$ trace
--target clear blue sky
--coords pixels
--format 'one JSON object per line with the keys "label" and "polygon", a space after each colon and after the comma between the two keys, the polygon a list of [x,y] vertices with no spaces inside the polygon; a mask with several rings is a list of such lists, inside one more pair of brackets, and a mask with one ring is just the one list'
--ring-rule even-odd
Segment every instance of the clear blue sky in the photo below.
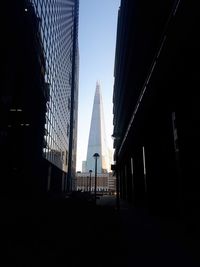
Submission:
{"label": "clear blue sky", "polygon": [[76,170],[78,171],[82,169],[82,161],[86,159],[87,148],[92,110],[96,81],[99,80],[101,84],[101,89],[103,101],[105,122],[108,146],[112,149],[112,140],[111,136],[113,132],[113,126],[112,121],[113,117],[112,112],[112,98],[114,77],[113,79],[115,51],[116,37],[118,9],[120,5],[120,0],[80,0],[79,15],[79,51],[80,55],[79,76],[79,99],[78,122],[77,162]]}

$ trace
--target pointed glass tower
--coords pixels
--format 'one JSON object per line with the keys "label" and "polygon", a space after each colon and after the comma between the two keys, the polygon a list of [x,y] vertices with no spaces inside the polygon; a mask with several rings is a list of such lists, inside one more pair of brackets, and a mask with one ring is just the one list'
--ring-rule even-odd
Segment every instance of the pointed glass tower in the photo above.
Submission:
{"label": "pointed glass tower", "polygon": [[96,152],[97,153],[101,156],[98,158],[97,169],[97,173],[105,173],[109,171],[110,169],[110,163],[108,150],[106,141],[105,126],[104,121],[103,106],[101,93],[100,88],[100,84],[97,80],[96,86],[96,90],[94,98],[93,108],[91,121],[89,137],[87,153],[86,166],[86,172],[90,171],[91,169],[94,173],[95,161],[93,156]]}

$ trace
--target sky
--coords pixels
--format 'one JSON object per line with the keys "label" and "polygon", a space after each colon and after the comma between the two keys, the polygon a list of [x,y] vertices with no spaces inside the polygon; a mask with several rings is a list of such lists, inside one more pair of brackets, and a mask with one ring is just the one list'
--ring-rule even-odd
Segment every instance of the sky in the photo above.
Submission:
{"label": "sky", "polygon": [[77,159],[76,171],[82,171],[82,161],[86,160],[87,148],[90,126],[96,83],[97,80],[100,81],[103,103],[106,133],[108,146],[111,150],[113,147],[111,136],[113,132],[113,125],[112,100],[114,77],[114,65],[116,40],[117,22],[118,11],[120,4],[120,0],[80,0],[79,13],[79,53],[80,57],[79,68],[79,96],[78,119]]}

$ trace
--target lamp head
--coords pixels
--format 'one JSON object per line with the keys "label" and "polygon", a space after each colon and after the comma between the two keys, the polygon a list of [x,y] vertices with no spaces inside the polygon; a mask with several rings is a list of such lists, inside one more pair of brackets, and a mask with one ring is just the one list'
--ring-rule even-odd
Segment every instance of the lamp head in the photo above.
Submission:
{"label": "lamp head", "polygon": [[96,153],[92,156],[95,158],[97,158],[101,156],[97,153]]}

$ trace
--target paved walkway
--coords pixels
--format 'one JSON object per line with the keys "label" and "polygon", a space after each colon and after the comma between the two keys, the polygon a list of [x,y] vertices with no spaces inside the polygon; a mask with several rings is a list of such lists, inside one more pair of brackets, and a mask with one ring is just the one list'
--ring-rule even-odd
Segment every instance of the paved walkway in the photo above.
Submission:
{"label": "paved walkway", "polygon": [[116,200],[112,197],[106,196],[99,199],[96,206],[91,202],[84,201],[80,199],[76,199],[76,201],[62,200],[50,200],[39,203],[30,209],[30,205],[18,202],[10,206],[10,210],[7,213],[7,220],[3,220],[3,224],[1,225],[3,246],[0,266],[37,266],[41,265],[45,266],[49,265],[54,266],[129,266],[163,266],[200,266],[197,262],[197,260],[188,248],[182,241],[180,237],[181,230],[172,223],[163,223],[157,219],[150,217],[143,209],[132,209],[126,202],[120,201],[120,211],[116,211]]}
{"label": "paved walkway", "polygon": [[120,217],[121,221],[120,224],[122,228],[121,231],[122,235],[121,240],[125,252],[124,257],[126,260],[126,266],[148,266],[146,265],[155,266],[200,266],[200,261],[193,252],[189,249],[188,244],[185,244],[184,231],[179,223],[173,221],[161,220],[157,218],[149,216],[146,210],[130,208],[127,204],[121,202]]}

